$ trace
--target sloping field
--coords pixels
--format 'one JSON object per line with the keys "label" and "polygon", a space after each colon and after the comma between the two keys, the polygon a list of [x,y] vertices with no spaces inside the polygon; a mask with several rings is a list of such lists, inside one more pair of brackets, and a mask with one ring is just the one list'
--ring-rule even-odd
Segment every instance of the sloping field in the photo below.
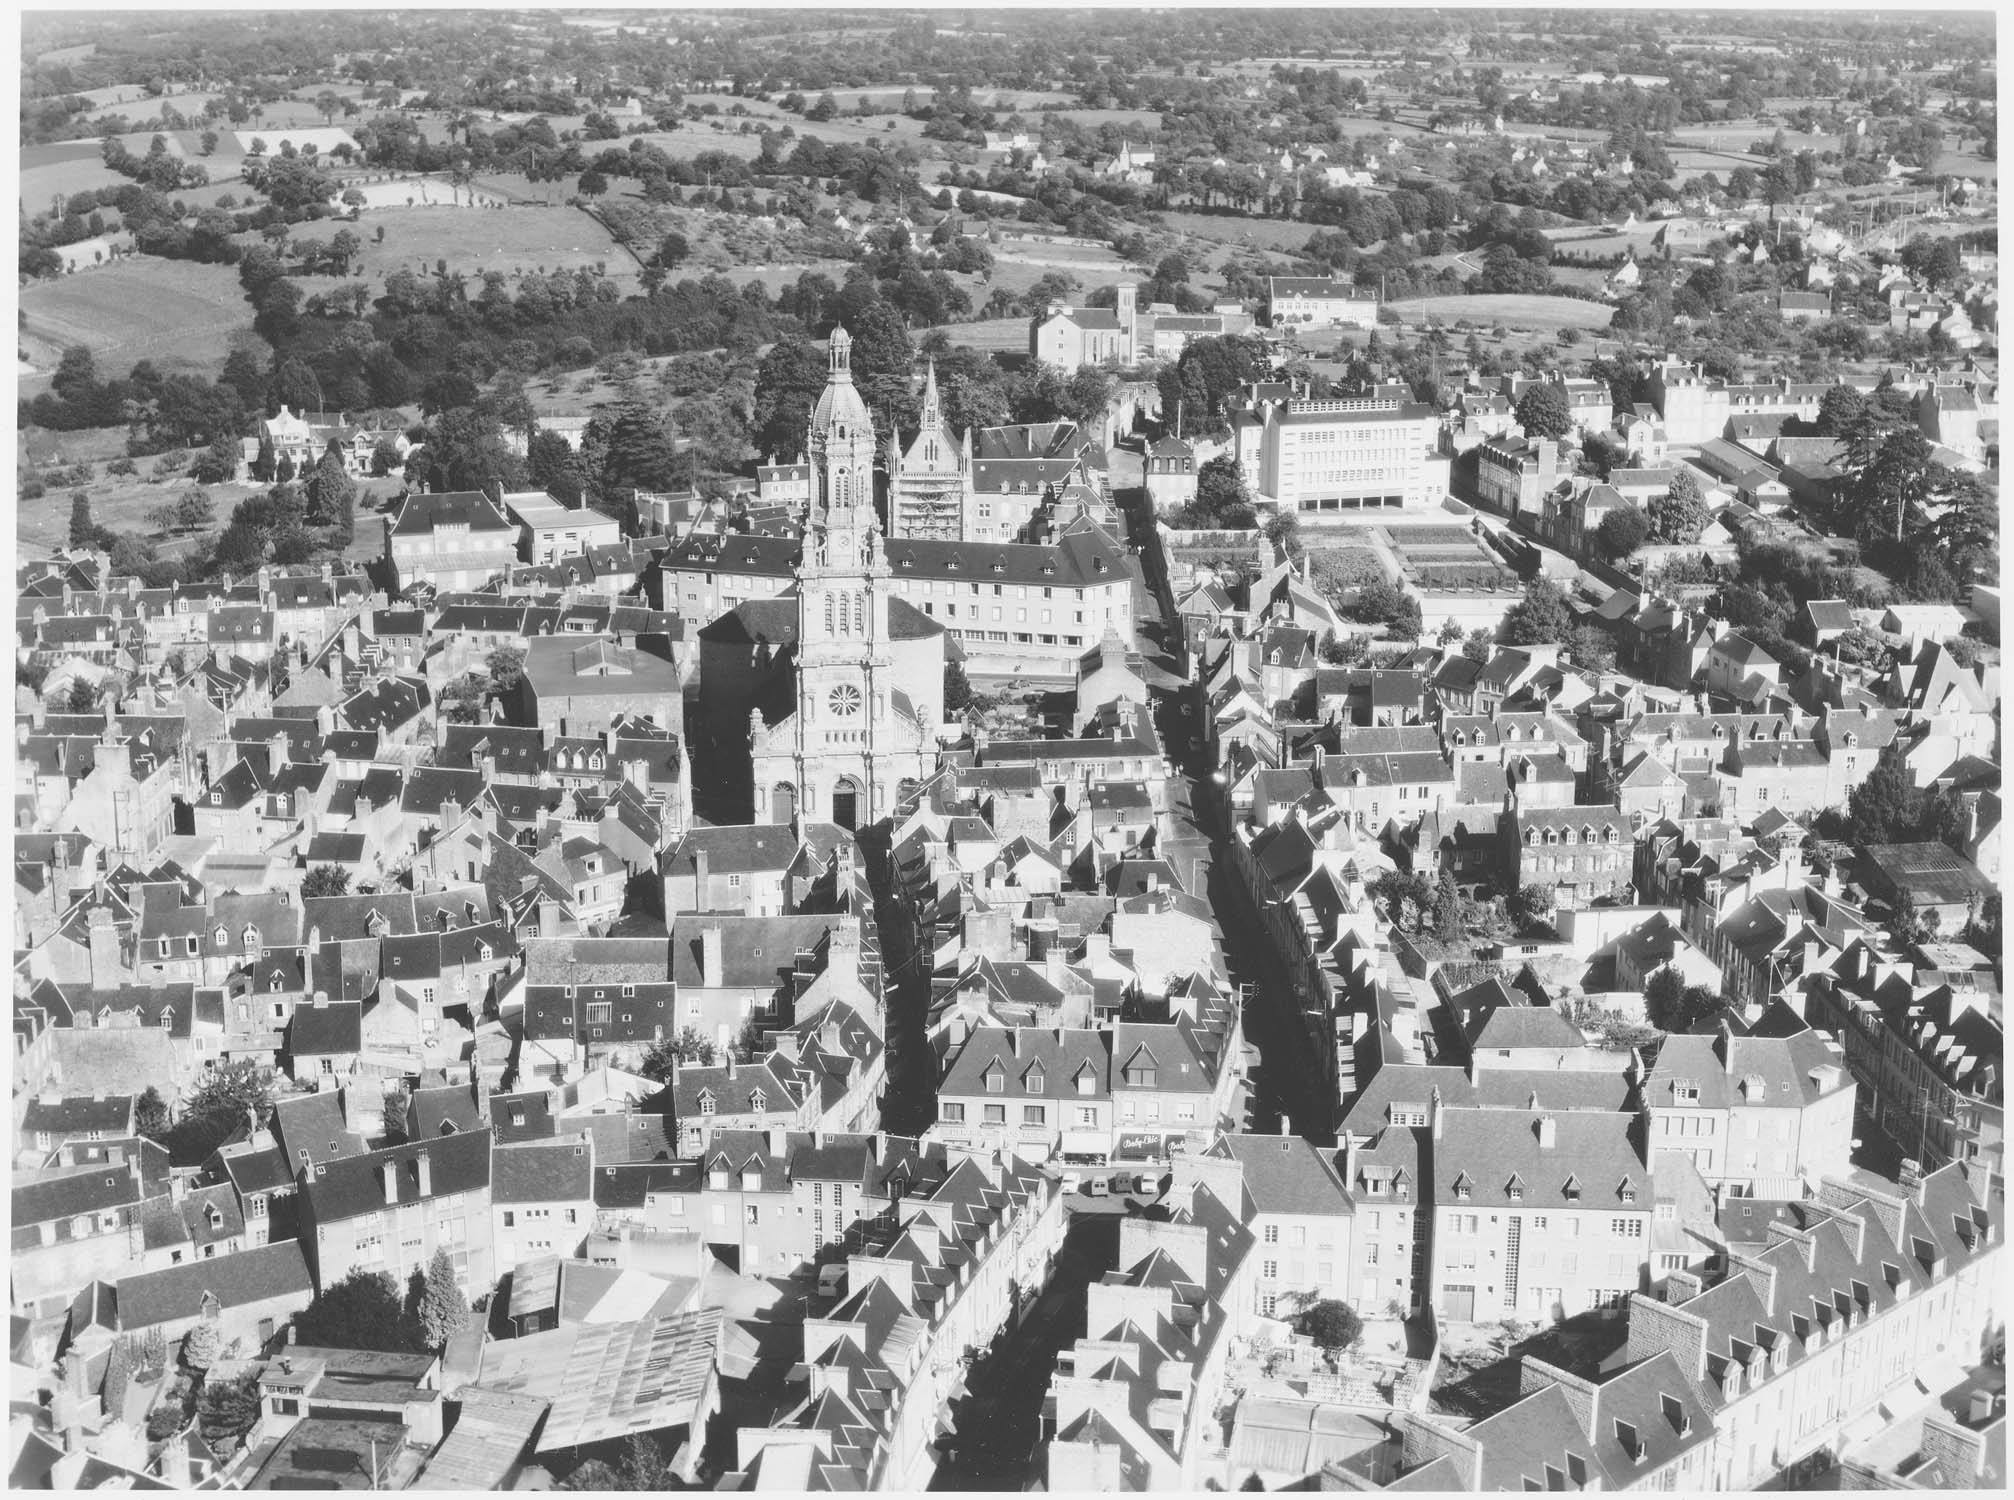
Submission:
{"label": "sloping field", "polygon": [[[504,208],[433,206],[387,208],[368,212],[354,229],[366,245],[349,279],[378,279],[404,266],[430,274],[438,260],[446,258],[451,268],[466,272],[494,269],[505,271],[571,269],[603,263],[611,277],[636,271],[634,260],[613,239],[599,220],[569,205],[520,204]],[[342,225],[331,221],[325,235],[319,225],[303,227],[307,238],[328,238]],[[375,239],[379,227],[385,232],[382,244]]]}
{"label": "sloping field", "polygon": [[[228,267],[137,255],[111,265],[50,281],[35,281],[21,288],[19,343],[35,373],[52,373],[65,345],[82,344],[95,352],[101,373],[124,374],[138,359],[151,359],[165,371],[215,371],[228,351],[227,335],[250,326],[251,314],[235,272]],[[24,393],[34,394],[41,386],[32,385],[23,371]]]}
{"label": "sloping field", "polygon": [[1391,302],[1402,319],[1417,323],[1429,313],[1437,320],[1450,325],[1464,320],[1486,326],[1498,323],[1511,327],[1551,333],[1566,327],[1597,330],[1605,328],[1615,313],[1611,306],[1572,298],[1511,294],[1482,294]]}
{"label": "sloping field", "polygon": [[[985,352],[1026,353],[1028,346],[1029,319],[1017,317],[947,325],[942,330],[953,344]],[[931,332],[938,330],[923,330],[919,334]]]}
{"label": "sloping field", "polygon": [[1298,251],[1322,226],[1275,219],[1223,216],[1170,210],[1159,215],[1167,227],[1202,239],[1272,251],[1291,253]]}

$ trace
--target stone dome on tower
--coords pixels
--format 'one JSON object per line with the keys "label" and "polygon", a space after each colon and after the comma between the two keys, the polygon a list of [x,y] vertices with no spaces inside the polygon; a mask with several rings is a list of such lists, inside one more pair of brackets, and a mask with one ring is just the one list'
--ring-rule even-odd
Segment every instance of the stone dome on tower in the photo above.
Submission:
{"label": "stone dome on tower", "polygon": [[844,326],[834,328],[829,342],[828,381],[815,406],[811,420],[811,442],[819,448],[836,436],[845,441],[860,441],[863,436],[871,443],[873,430],[870,412],[853,382],[850,366],[851,337]]}

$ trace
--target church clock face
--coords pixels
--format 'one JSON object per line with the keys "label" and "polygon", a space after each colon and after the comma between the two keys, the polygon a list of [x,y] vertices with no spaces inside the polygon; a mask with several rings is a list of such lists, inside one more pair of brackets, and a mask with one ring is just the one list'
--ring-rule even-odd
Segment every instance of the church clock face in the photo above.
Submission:
{"label": "church clock face", "polygon": [[830,713],[836,718],[851,719],[860,713],[863,699],[858,687],[848,684],[841,684],[830,691],[827,701]]}

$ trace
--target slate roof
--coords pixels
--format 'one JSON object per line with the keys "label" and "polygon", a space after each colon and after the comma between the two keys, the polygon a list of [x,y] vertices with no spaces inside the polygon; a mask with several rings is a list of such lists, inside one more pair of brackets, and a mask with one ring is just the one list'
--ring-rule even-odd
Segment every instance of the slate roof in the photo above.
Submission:
{"label": "slate roof", "polygon": [[575,1139],[565,1138],[497,1147],[492,1158],[491,1202],[496,1205],[589,1201],[593,1194],[594,1164],[589,1143]]}
{"label": "slate roof", "polygon": [[1256,1212],[1297,1215],[1320,1214],[1350,1215],[1355,1212],[1334,1160],[1334,1152],[1292,1135],[1276,1136],[1233,1134],[1221,1136],[1210,1152],[1240,1162],[1246,1191]]}
{"label": "slate roof", "polygon": [[488,1189],[491,1179],[491,1134],[485,1129],[435,1138],[422,1143],[406,1144],[317,1165],[316,1174],[304,1187],[317,1223],[326,1223],[386,1209],[383,1167],[392,1166],[396,1199],[401,1205],[423,1201],[415,1163],[422,1152],[429,1156],[432,1198]]}
{"label": "slate roof", "polygon": [[120,1330],[130,1332],[201,1316],[206,1296],[213,1298],[226,1310],[255,1305],[284,1298],[297,1298],[303,1308],[313,1297],[314,1287],[300,1242],[288,1240],[123,1278],[115,1285]]}
{"label": "slate roof", "polygon": [[[1435,1143],[1435,1202],[1444,1205],[1460,1202],[1482,1208],[1567,1209],[1651,1212],[1653,1202],[1639,1116],[1588,1111],[1537,1112],[1520,1109],[1467,1109],[1446,1107],[1441,1137]],[[1540,1121],[1551,1120],[1555,1145],[1540,1146]],[[1521,1198],[1510,1198],[1512,1176],[1520,1178]],[[1569,1196],[1569,1180],[1578,1184],[1578,1196]],[[1470,1189],[1465,1199],[1458,1190],[1464,1180]],[[1633,1191],[1633,1200],[1624,1197],[1625,1181]]]}

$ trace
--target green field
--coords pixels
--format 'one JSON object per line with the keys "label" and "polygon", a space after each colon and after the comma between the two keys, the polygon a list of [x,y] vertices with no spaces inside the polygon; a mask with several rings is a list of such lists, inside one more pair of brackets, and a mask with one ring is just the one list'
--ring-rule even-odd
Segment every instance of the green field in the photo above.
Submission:
{"label": "green field", "polygon": [[[1029,346],[1029,319],[1017,317],[947,325],[943,330],[953,344],[985,352],[1025,353]],[[924,334],[935,330],[918,330],[918,339]]]}
{"label": "green field", "polygon": [[141,358],[151,359],[165,371],[215,372],[228,350],[228,335],[248,328],[252,317],[235,272],[223,266],[139,256],[51,281],[35,281],[20,289],[18,343],[29,364],[22,372],[25,393],[32,395],[42,387],[30,377],[52,373],[64,347],[81,343],[97,354],[100,371],[122,374]]}
{"label": "green field", "polygon": [[1508,327],[1550,333],[1566,327],[1597,330],[1605,328],[1615,312],[1611,306],[1572,298],[1508,294],[1441,297],[1388,303],[1407,322],[1419,323],[1430,313],[1435,320],[1448,326],[1465,321],[1486,326],[1501,323]]}
{"label": "green field", "polygon": [[1294,254],[1319,230],[1320,226],[1276,219],[1222,216],[1189,212],[1167,211],[1159,216],[1168,229],[1199,238],[1236,246]]}
{"label": "green field", "polygon": [[[347,280],[365,279],[375,282],[401,268],[431,272],[440,258],[467,274],[494,268],[509,272],[605,265],[610,277],[634,279],[637,265],[600,222],[582,210],[559,202],[550,207],[524,203],[499,210],[446,206],[368,210],[352,229],[365,243],[362,260]],[[331,223],[325,233],[321,225],[303,226],[305,238],[328,239],[342,226]],[[382,244],[375,238],[380,227],[385,231]]]}

